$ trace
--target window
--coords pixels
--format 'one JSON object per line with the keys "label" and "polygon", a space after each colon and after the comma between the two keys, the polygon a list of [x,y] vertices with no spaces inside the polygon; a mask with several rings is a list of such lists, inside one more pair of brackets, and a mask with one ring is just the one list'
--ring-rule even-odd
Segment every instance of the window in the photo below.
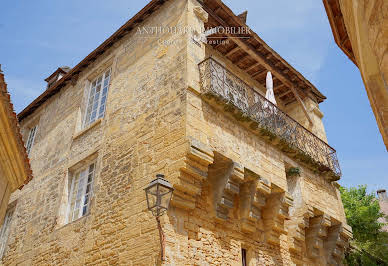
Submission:
{"label": "window", "polygon": [[34,126],[34,127],[30,129],[28,138],[26,146],[27,154],[29,154],[34,143],[35,138],[37,129],[37,126]]}
{"label": "window", "polygon": [[6,212],[3,225],[0,228],[0,257],[1,259],[4,254],[8,238],[11,220],[13,212],[13,209],[11,209]]}
{"label": "window", "polygon": [[241,250],[242,258],[242,266],[247,266],[247,262],[246,249],[242,248]]}
{"label": "window", "polygon": [[95,163],[92,163],[87,167],[75,173],[71,181],[70,193],[69,194],[67,222],[71,222],[87,214],[89,210],[90,203],[92,192],[92,188],[95,170]]}
{"label": "window", "polygon": [[92,123],[99,118],[103,118],[105,111],[106,100],[110,79],[111,71],[109,68],[107,71],[94,80],[91,84],[87,106],[85,118],[84,127]]}

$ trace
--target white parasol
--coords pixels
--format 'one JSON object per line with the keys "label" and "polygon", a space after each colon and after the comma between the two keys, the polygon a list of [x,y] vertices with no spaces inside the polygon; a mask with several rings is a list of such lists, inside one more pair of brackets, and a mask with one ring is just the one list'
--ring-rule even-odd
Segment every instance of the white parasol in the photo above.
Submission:
{"label": "white parasol", "polygon": [[[266,80],[266,85],[267,91],[266,89],[266,94],[265,98],[269,101],[275,105],[277,105],[276,100],[274,95],[273,86],[273,81],[271,72],[268,71],[267,73]],[[268,108],[270,107],[268,102],[265,102],[264,104],[264,108]],[[272,109],[271,107],[270,109]]]}

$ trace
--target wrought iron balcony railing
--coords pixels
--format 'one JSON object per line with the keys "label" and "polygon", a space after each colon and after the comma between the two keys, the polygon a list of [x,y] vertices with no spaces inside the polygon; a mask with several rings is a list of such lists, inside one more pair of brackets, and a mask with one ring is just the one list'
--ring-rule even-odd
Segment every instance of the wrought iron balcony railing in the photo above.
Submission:
{"label": "wrought iron balcony railing", "polygon": [[209,100],[213,99],[217,103],[223,105],[226,111],[231,112],[239,120],[250,123],[250,127],[256,130],[263,135],[282,150],[298,160],[306,164],[316,171],[321,172],[328,173],[332,180],[337,180],[341,177],[341,172],[336,153],[336,151],[325,142],[304,127],[273,104],[251,87],[211,57],[199,63],[199,68],[201,79],[201,93],[204,98]]}

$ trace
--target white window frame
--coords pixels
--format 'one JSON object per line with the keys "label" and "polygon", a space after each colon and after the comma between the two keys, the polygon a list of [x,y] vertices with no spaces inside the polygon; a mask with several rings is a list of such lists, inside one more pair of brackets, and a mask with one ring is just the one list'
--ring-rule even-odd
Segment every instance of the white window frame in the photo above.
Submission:
{"label": "white window frame", "polygon": [[[69,181],[70,187],[68,197],[68,202],[66,219],[66,223],[70,223],[88,214],[90,210],[90,205],[93,194],[93,186],[95,177],[96,169],[96,161],[89,163],[88,162],[87,166],[82,168],[71,175]],[[74,205],[72,205],[73,200],[73,196],[75,197],[74,201]],[[79,199],[79,208],[76,204]],[[90,170],[90,168],[93,164],[93,170]],[[80,187],[80,182],[83,187]],[[87,210],[84,212],[84,208]],[[91,177],[89,180],[89,175]],[[76,185],[76,180],[78,181]],[[74,187],[77,186],[77,188]],[[76,214],[76,216],[73,215]]]}
{"label": "white window frame", "polygon": [[30,129],[29,132],[28,138],[26,144],[26,148],[27,154],[30,154],[30,152],[34,144],[35,139],[36,135],[36,134],[38,127],[36,124],[35,126]]}
{"label": "white window frame", "polygon": [[[107,68],[104,72],[91,81],[89,86],[88,97],[86,104],[85,114],[84,118],[83,127],[86,127],[94,122],[99,119],[104,117],[106,108],[106,102],[109,89],[112,72],[112,68]],[[95,99],[96,94],[96,90],[100,84],[101,86],[98,93],[98,100]],[[97,82],[101,79],[101,83]],[[96,113],[93,115],[94,111]]]}
{"label": "white window frame", "polygon": [[4,221],[1,227],[0,228],[0,259],[2,258],[5,252],[7,245],[10,229],[10,225],[11,225],[14,208],[7,210],[6,215],[5,213]]}

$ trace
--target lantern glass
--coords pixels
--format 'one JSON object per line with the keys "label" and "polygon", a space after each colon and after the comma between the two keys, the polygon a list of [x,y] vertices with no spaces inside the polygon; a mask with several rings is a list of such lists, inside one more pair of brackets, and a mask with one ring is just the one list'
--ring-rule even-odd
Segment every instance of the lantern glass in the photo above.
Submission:
{"label": "lantern glass", "polygon": [[166,180],[165,180],[163,175],[157,175],[157,179],[153,180],[148,186],[145,190],[146,193],[148,209],[152,211],[153,215],[157,217],[163,215],[167,210],[169,206],[169,202],[170,202],[173,190],[172,185]]}
{"label": "lantern glass", "polygon": [[157,200],[157,194],[151,192],[154,192],[150,190],[149,190],[147,191],[146,191],[148,207],[150,210],[150,208],[154,208],[156,206]]}

